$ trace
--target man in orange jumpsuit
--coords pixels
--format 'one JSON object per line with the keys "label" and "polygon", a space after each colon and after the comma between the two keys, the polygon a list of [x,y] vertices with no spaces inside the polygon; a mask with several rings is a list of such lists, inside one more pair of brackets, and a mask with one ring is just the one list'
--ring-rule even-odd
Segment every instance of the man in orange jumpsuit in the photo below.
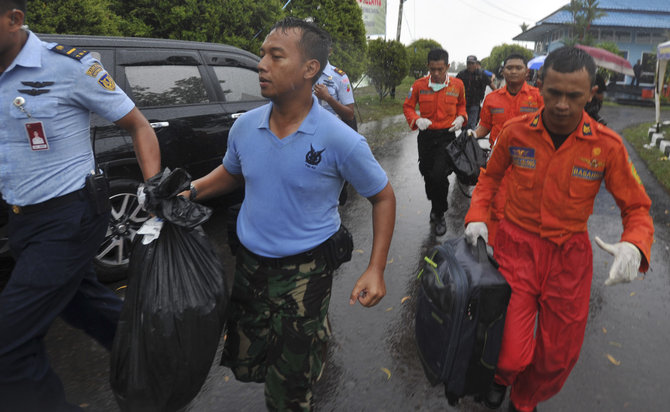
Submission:
{"label": "man in orange jumpsuit", "polygon": [[[511,54],[504,59],[502,73],[505,80],[506,86],[490,93],[485,97],[481,113],[481,118],[478,126],[474,133],[475,139],[489,135],[490,146],[493,147],[504,123],[508,120],[523,114],[536,112],[544,104],[539,89],[529,85],[525,81],[528,69],[525,57],[519,54]],[[494,244],[495,236],[499,222],[504,217],[505,191],[504,187],[505,181],[504,178],[492,205],[490,218],[487,222],[490,243]]]}
{"label": "man in orange jumpsuit", "polygon": [[502,177],[507,175],[507,201],[494,246],[494,256],[500,265],[500,270],[512,288],[494,385],[484,401],[491,407],[498,407],[504,399],[505,387],[511,385],[510,410],[533,411],[538,403],[558,393],[578,359],[588,315],[591,282],[593,271],[591,246],[587,231],[587,221],[593,210],[594,201],[603,180],[621,210],[624,231],[618,244],[607,244],[596,237],[596,243],[615,257],[606,285],[634,279],[639,271],[647,271],[653,237],[653,224],[649,212],[651,203],[618,135],[586,114],[582,108],[594,93],[595,65],[593,59],[579,48],[563,47],[552,52],[545,61],[540,90],[545,104],[540,113],[521,116],[511,120],[503,127],[486,168],[479,178],[466,219],[465,237],[473,244],[479,236],[487,238],[486,218]]}
{"label": "man in orange jumpsuit", "polygon": [[[419,129],[418,140],[419,170],[424,178],[426,195],[431,202],[430,220],[434,227],[435,235],[440,236],[446,232],[444,214],[448,208],[447,198],[449,186],[448,177],[451,171],[447,157],[446,147],[455,137],[455,133],[461,129],[467,118],[464,86],[461,80],[447,75],[449,54],[444,49],[432,49],[428,54],[428,67],[431,74],[415,81],[403,105],[404,114],[412,130]],[[418,102],[420,115],[415,112]]]}

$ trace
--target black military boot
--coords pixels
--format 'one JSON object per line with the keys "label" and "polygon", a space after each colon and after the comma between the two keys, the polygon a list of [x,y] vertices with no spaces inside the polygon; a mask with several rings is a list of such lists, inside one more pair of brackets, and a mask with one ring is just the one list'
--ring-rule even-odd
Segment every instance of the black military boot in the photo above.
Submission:
{"label": "black military boot", "polygon": [[[483,403],[489,408],[494,409],[498,409],[504,401],[506,393],[507,388],[505,385],[501,385],[495,382],[492,382],[487,393],[485,395],[483,399]],[[512,405],[511,401],[509,405]]]}

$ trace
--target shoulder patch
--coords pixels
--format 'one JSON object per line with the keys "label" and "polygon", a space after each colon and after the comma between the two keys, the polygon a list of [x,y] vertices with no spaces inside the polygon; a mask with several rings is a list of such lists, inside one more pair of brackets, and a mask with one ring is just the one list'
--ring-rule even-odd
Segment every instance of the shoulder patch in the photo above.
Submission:
{"label": "shoulder patch", "polygon": [[340,68],[334,67],[333,66],[333,70],[340,75],[344,76],[346,73],[342,70]]}
{"label": "shoulder patch", "polygon": [[90,52],[85,50],[63,45],[62,44],[58,44],[50,49],[55,52],[69,57],[78,60],[80,60]]}

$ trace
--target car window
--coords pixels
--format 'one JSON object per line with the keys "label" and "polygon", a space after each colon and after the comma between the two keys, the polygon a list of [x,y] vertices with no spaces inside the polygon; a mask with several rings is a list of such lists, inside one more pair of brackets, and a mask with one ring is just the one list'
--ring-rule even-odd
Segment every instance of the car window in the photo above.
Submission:
{"label": "car window", "polygon": [[185,65],[153,65],[149,66],[125,66],[125,73],[137,106],[142,107],[205,103],[209,102],[202,77],[197,66]]}
{"label": "car window", "polygon": [[225,96],[226,101],[242,101],[263,99],[260,90],[259,81],[257,72],[246,68],[223,66],[214,66],[213,68]]}

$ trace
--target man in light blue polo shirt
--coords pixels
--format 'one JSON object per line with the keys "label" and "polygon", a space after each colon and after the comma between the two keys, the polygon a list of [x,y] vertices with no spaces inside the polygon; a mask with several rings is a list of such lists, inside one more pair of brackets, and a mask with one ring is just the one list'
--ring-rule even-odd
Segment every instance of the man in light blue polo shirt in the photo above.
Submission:
{"label": "man in light blue polo shirt", "polygon": [[312,406],[311,386],[321,373],[324,350],[329,334],[326,317],[329,303],[333,272],[347,257],[353,246],[338,214],[338,196],[345,179],[372,203],[373,225],[373,243],[369,266],[354,285],[350,298],[352,306],[356,301],[367,307],[376,305],[385,294],[384,272],[395,219],[395,197],[386,175],[374,158],[364,138],[323,108],[312,94],[312,88],[326,64],[330,37],[314,24],[288,17],[275,25],[261,47],[261,60],[258,66],[261,91],[272,103],[243,114],[232,127],[223,164],[208,175],[193,182],[190,198],[200,200],[229,191],[245,182],[245,198],[239,214],[237,228],[242,247],[238,252],[234,286],[232,294],[227,338],[221,363],[232,368],[237,380],[265,382],[266,404],[270,410],[310,410]]}
{"label": "man in light blue polo shirt", "polygon": [[92,265],[92,260],[107,230],[110,212],[87,189],[101,183],[101,179],[86,179],[95,168],[89,132],[91,110],[127,130],[132,136],[141,169],[146,178],[160,170],[160,154],[157,139],[149,123],[98,62],[87,51],[43,42],[23,26],[26,8],[26,0],[0,0],[0,151],[0,191],[11,209],[8,226],[9,245],[16,263],[10,279],[0,295],[0,409],[11,411],[53,411],[80,410],[66,402],[62,384],[49,365],[43,339],[53,321],[58,315],[75,327],[81,328],[107,348],[111,347],[122,303],[112,292],[97,281]]}

